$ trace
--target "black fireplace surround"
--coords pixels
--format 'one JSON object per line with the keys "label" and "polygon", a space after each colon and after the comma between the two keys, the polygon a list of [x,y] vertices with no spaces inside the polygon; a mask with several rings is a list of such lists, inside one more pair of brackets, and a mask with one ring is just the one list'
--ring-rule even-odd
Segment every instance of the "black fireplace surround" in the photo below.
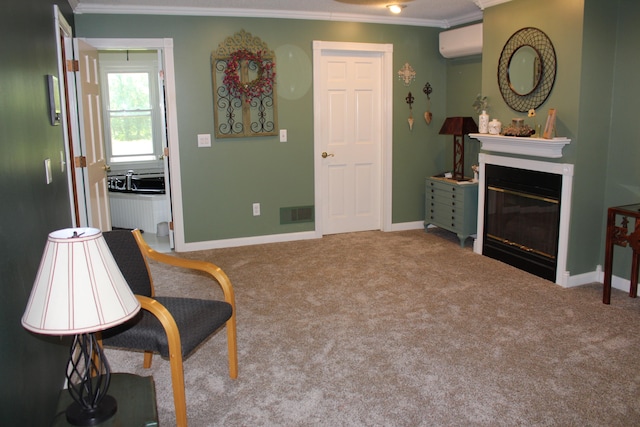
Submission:
{"label": "black fireplace surround", "polygon": [[484,219],[483,254],[551,281],[556,280],[558,243],[560,220],[560,209],[562,185],[562,175],[544,172],[487,164],[485,168],[485,204]]}

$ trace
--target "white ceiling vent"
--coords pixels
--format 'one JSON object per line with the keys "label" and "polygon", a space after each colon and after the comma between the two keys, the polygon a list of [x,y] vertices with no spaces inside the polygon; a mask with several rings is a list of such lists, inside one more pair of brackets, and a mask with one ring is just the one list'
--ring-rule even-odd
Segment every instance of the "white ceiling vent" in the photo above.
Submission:
{"label": "white ceiling vent", "polygon": [[477,24],[450,30],[439,33],[439,46],[441,55],[446,58],[455,58],[473,55],[482,53],[482,46],[483,42],[482,33],[482,23]]}

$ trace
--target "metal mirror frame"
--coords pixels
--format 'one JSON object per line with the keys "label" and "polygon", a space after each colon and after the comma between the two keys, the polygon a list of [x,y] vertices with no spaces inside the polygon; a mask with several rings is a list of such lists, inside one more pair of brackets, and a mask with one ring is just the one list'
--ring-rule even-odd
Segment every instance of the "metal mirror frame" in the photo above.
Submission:
{"label": "metal mirror frame", "polygon": [[[525,112],[531,109],[536,109],[546,101],[554,85],[557,67],[556,55],[552,42],[544,32],[534,27],[527,27],[515,32],[507,41],[504,46],[499,60],[497,76],[499,89],[504,100],[509,107],[518,112]],[[525,95],[520,95],[512,90],[509,78],[509,65],[513,54],[520,48],[527,45],[533,47],[539,54],[542,68],[539,83],[531,92]]]}

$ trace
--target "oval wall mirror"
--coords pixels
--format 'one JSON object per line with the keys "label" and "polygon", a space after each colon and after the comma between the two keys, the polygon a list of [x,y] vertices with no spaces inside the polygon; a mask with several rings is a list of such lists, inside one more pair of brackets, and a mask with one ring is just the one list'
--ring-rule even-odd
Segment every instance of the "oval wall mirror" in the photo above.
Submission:
{"label": "oval wall mirror", "polygon": [[512,91],[521,96],[527,95],[536,89],[540,81],[541,65],[540,56],[536,50],[530,46],[522,46],[514,52],[509,62],[508,71],[508,75],[510,86]]}
{"label": "oval wall mirror", "polygon": [[516,111],[525,112],[531,109],[537,109],[547,99],[554,85],[556,72],[556,57],[554,47],[546,34],[537,28],[527,27],[518,31],[511,36],[503,48],[498,65],[498,84],[503,98],[509,107]]}

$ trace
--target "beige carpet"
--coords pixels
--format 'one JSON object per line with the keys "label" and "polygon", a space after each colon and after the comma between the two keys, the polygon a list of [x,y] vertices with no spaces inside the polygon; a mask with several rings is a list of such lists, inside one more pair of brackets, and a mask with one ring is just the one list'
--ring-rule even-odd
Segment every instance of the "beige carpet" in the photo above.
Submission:
{"label": "beige carpet", "polygon": [[[566,289],[460,247],[450,234],[436,229],[389,233],[369,232],[327,236],[322,239],[188,253],[181,256],[212,261],[224,269],[234,283],[237,301],[239,362],[239,379],[231,380],[228,375],[225,332],[213,337],[185,361],[189,426],[623,426],[640,425],[640,333],[640,302],[614,289],[611,306],[602,305],[600,284]],[[141,354],[107,350],[114,371],[155,376],[161,426],[175,425],[168,362],[156,356],[152,369],[143,371]],[[204,296],[216,294],[202,287],[202,278],[154,265],[158,294]]]}

